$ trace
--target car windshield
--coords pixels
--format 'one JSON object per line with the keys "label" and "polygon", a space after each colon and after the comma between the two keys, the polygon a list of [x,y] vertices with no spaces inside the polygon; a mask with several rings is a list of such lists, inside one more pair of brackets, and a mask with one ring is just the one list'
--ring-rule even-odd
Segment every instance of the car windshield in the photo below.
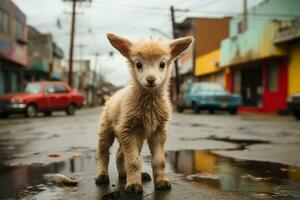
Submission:
{"label": "car windshield", "polygon": [[27,85],[25,89],[25,92],[37,94],[40,92],[41,86],[40,84],[34,83],[31,83],[27,84]]}
{"label": "car windshield", "polygon": [[225,89],[220,85],[219,84],[209,83],[197,83],[199,84],[195,84],[192,89],[192,93],[204,93],[202,92],[209,93],[226,93]]}

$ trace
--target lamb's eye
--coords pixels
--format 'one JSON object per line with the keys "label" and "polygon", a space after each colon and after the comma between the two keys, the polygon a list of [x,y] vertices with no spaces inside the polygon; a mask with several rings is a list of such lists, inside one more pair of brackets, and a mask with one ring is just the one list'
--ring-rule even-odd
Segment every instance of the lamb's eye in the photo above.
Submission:
{"label": "lamb's eye", "polygon": [[164,69],[166,64],[165,61],[161,61],[159,67],[162,69]]}
{"label": "lamb's eye", "polygon": [[142,69],[143,67],[143,66],[142,62],[138,61],[137,63],[136,61],[136,68],[138,69]]}

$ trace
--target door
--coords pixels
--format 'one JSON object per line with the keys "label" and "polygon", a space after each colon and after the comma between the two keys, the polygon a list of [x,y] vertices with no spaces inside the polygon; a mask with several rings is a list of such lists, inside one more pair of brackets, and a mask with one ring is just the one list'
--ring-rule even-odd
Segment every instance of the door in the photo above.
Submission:
{"label": "door", "polygon": [[67,88],[64,84],[58,84],[56,85],[55,86],[55,90],[57,94],[58,95],[59,95],[58,101],[59,107],[59,109],[64,109],[68,106],[70,102],[69,103],[70,96],[69,92]]}
{"label": "door", "polygon": [[55,86],[54,84],[50,85],[47,85],[46,88],[46,96],[48,104],[49,111],[50,110],[58,110],[59,108],[59,98],[60,98],[59,94],[56,93]]}
{"label": "door", "polygon": [[263,91],[262,86],[262,67],[256,67],[254,68],[253,68],[242,70],[242,94],[243,104],[246,106],[262,107],[262,95]]}

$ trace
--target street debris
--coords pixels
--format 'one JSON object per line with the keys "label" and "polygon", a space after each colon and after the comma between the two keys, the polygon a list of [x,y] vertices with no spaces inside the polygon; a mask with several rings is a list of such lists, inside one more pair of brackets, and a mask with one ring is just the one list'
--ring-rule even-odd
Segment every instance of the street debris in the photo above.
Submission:
{"label": "street debris", "polygon": [[72,177],[68,177],[64,175],[60,174],[52,174],[48,176],[51,180],[52,181],[57,184],[62,184],[66,186],[77,186],[80,181]]}
{"label": "street debris", "polygon": [[48,157],[52,158],[56,158],[62,156],[59,154],[54,153],[52,154],[48,154]]}
{"label": "street debris", "polygon": [[256,177],[250,174],[245,174],[247,175],[243,175],[242,178],[247,178],[258,181],[266,181],[271,179],[271,177]]}
{"label": "street debris", "polygon": [[216,174],[214,174],[203,172],[204,173],[196,174],[189,175],[185,178],[188,180],[204,179],[209,179],[216,180],[220,179],[220,176]]}

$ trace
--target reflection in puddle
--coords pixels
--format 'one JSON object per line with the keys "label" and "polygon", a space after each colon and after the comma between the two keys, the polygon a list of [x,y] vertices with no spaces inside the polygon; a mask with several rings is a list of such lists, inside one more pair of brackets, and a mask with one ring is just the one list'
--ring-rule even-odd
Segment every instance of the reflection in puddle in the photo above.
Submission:
{"label": "reflection in puddle", "polygon": [[[198,184],[202,188],[218,189],[225,192],[246,193],[252,193],[257,194],[260,198],[267,194],[267,197],[277,198],[288,197],[288,199],[300,197],[297,191],[300,191],[300,168],[274,163],[236,160],[216,155],[207,151],[200,151],[185,150],[181,151],[173,151],[167,153],[167,172],[175,177],[174,173],[184,174],[184,181],[190,182],[198,188]],[[118,199],[120,195],[124,199],[133,199],[125,197],[123,191],[124,183],[118,183],[117,175],[116,171],[110,171],[111,181],[111,186],[107,187],[97,187],[94,183],[95,170],[96,164],[95,155],[88,157],[82,157],[54,163],[47,165],[39,165],[37,164],[26,166],[5,167],[0,169],[0,199],[7,199],[11,198],[16,199],[73,199],[74,197],[90,199],[98,199],[103,195],[109,193]],[[75,176],[81,180],[78,187],[72,188],[55,186],[45,178],[45,174],[60,173],[69,176]],[[174,188],[169,192],[153,192],[153,182],[144,184],[144,194],[140,199],[144,198],[149,199],[170,199],[172,195],[180,190],[178,183],[174,184]],[[150,172],[150,156],[145,156],[143,166],[145,171]],[[109,166],[112,170],[116,168],[115,166]]]}
{"label": "reflection in puddle", "polygon": [[[67,161],[56,162],[48,165],[38,164],[28,165],[24,165],[9,167],[1,167],[0,178],[0,199],[12,198],[19,199],[25,196],[30,195],[34,195],[40,192],[51,188],[53,185],[50,181],[45,178],[45,174],[60,173],[67,175],[72,175],[72,173],[75,173],[87,171],[94,169],[95,162],[94,158],[90,157],[79,159],[71,159]],[[47,196],[49,197],[49,193]]]}
{"label": "reflection in puddle", "polygon": [[217,188],[226,191],[250,192],[261,193],[275,194],[274,188],[281,187],[288,190],[290,186],[300,188],[300,168],[279,164],[267,162],[236,160],[216,155],[207,151],[199,151],[186,150],[182,151],[169,152],[167,155],[168,160],[172,163],[173,169],[176,173],[184,174],[187,180],[191,180],[203,185],[203,184]]}

